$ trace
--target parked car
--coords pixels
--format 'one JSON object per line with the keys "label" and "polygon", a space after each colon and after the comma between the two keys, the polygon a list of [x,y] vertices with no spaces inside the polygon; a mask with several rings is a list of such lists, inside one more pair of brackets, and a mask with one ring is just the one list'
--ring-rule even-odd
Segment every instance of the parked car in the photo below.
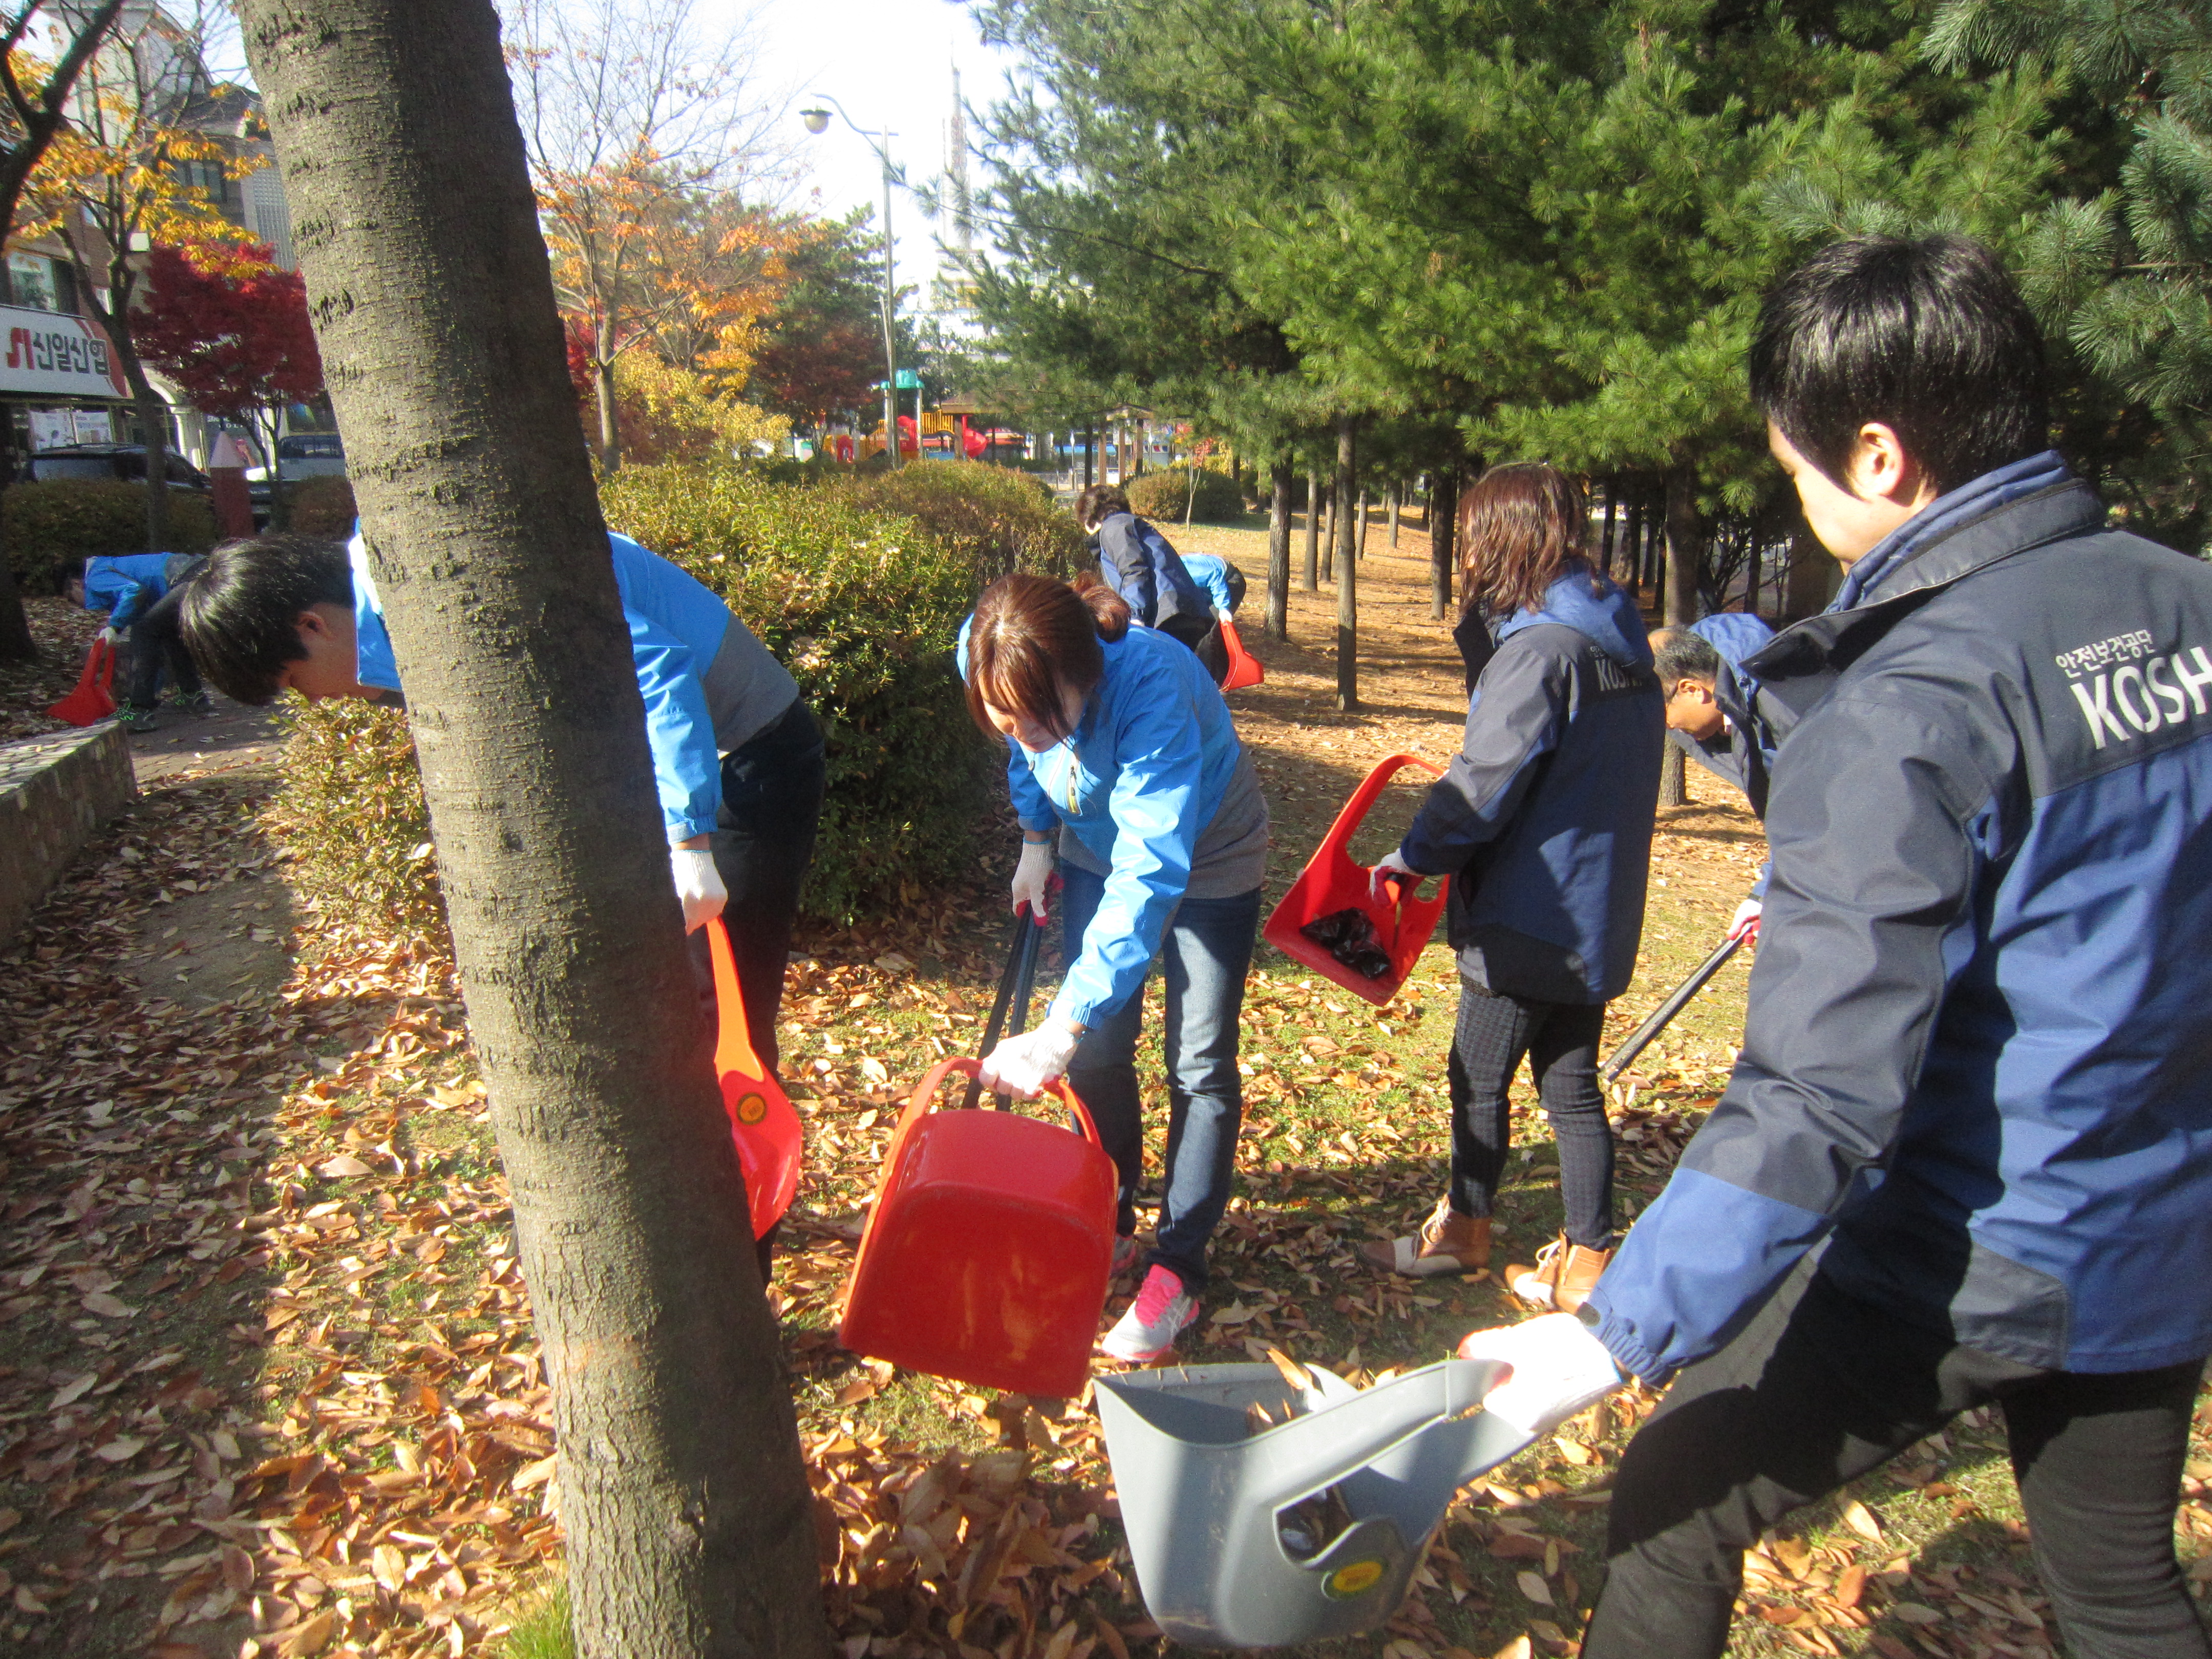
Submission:
{"label": "parked car", "polygon": [[347,467],[342,438],[334,433],[295,433],[279,439],[276,447],[276,476],[279,481],[288,483],[316,477],[345,477]]}
{"label": "parked car", "polygon": [[[93,478],[143,482],[146,475],[146,455],[143,445],[91,443],[58,447],[33,453],[26,463],[25,476],[29,482],[46,482],[61,478]],[[172,451],[165,455],[168,487],[204,494],[213,488],[210,477]]]}

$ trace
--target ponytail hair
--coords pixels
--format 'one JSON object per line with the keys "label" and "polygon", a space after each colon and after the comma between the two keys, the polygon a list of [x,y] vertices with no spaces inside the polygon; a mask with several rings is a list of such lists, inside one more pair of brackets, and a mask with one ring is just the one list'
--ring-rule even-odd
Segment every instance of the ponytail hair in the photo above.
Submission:
{"label": "ponytail hair", "polygon": [[1091,571],[1079,574],[1073,585],[1020,571],[1000,578],[983,590],[969,629],[967,702],[972,719],[988,735],[998,737],[985,705],[1023,717],[1061,740],[1072,731],[1063,706],[1065,690],[1087,694],[1104,678],[1103,641],[1119,641],[1127,632],[1132,615],[1128,606]]}

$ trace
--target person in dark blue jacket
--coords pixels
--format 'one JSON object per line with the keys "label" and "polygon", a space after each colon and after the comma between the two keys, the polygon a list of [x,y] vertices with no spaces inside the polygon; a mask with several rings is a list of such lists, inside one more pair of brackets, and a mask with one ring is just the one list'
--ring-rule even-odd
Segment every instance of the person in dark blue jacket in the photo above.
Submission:
{"label": "person in dark blue jacket", "polygon": [[1194,1318],[1207,1276],[1206,1246],[1229,1199],[1243,1098],[1237,1058],[1243,991],[1258,927],[1269,817],[1256,772],[1220,693],[1194,654],[1158,631],[1133,626],[1127,606],[1087,571],[1071,585],[1018,573],[986,589],[963,636],[959,661],[973,717],[1008,743],[1008,782],[1024,837],[1012,902],[1045,915],[1056,847],[1066,881],[1062,912],[1068,969],[1041,1022],[983,1056],[983,1080],[1029,1097],[1064,1073],[1088,1106],[1119,1174],[1116,1266],[1134,1264],[1134,1200],[1142,1175],[1142,1109],[1133,1055],[1142,1023],[1142,988],[1156,957],[1164,968],[1169,1119],[1159,1227],[1136,1298],[1101,1345],[1113,1357],[1135,1364],[1160,1359]]}
{"label": "person in dark blue jacket", "polygon": [[[779,1061],[776,1028],[791,933],[823,800],[825,752],[820,727],[790,675],[709,588],[626,537],[610,535],[610,552],[633,652],[675,889],[689,931],[726,912],[753,1047],[771,1070]],[[188,591],[183,626],[187,644],[217,687],[243,703],[264,705],[288,688],[313,701],[330,696],[398,702],[402,685],[381,600],[361,536],[344,546],[301,535],[280,534],[226,544]],[[696,937],[693,947],[706,981],[705,939]]]}
{"label": "person in dark blue jacket", "polygon": [[1213,596],[1194,578],[1176,550],[1153,525],[1133,514],[1126,494],[1117,486],[1101,484],[1089,487],[1077,498],[1075,514],[1095,545],[1100,573],[1109,588],[1128,606],[1135,622],[1178,640],[1200,658],[1218,684],[1227,672],[1228,660],[1216,623]]}
{"label": "person in dark blue jacket", "polygon": [[1510,1146],[1507,1087],[1525,1054],[1559,1146],[1565,1229],[1531,1267],[1508,1267],[1508,1287],[1543,1306],[1577,1307],[1613,1252],[1613,1142],[1595,1072],[1606,1004],[1629,984],[1640,941],[1662,742],[1662,701],[1643,624],[1632,599],[1607,579],[1587,554],[1583,501],[1574,483],[1549,465],[1524,463],[1492,467],[1463,495],[1459,520],[1466,614],[1488,624],[1455,630],[1474,675],[1462,750],[1431,790],[1398,849],[1376,866],[1376,876],[1451,876],[1447,923],[1463,983],[1448,1075],[1454,1115],[1449,1188],[1416,1235],[1361,1248],[1374,1267],[1419,1278],[1485,1270],[1489,1261],[1492,1206]]}
{"label": "person in dark blue jacket", "polygon": [[1673,1389],[1628,1449],[1613,1489],[1607,1582],[1582,1649],[1586,1659],[1721,1653],[1747,1547],[1767,1528],[1978,1406],[2002,1407],[2039,1571],[2069,1650],[2105,1658],[2212,1653],[2173,1553],[2173,1512],[2212,1322],[2212,568],[2107,525],[2105,507],[2046,443],[2047,396],[2038,325],[1993,255],[1964,238],[1844,240],[1812,258],[1769,296],[1753,338],[1751,389],[1814,532],[1849,571],[1831,611],[1786,630],[1747,664],[1799,717],[1778,754],[1767,810],[1773,872],[1741,1055],[1729,1087],[1577,1320],[1552,1317],[1471,1337],[1462,1351],[1516,1365],[1490,1407],[1517,1423],[1556,1422],[1629,1373]]}
{"label": "person in dark blue jacket", "polygon": [[[1745,660],[1773,638],[1773,629],[1757,616],[1735,611],[1715,613],[1683,627],[1656,629],[1650,635],[1655,669],[1664,696],[1668,739],[1703,767],[1741,790],[1753,813],[1763,819],[1772,763],[1787,718],[1761,691],[1759,682],[1742,667]],[[1767,874],[1763,868],[1752,891],[1732,916],[1729,936],[1756,939]]]}

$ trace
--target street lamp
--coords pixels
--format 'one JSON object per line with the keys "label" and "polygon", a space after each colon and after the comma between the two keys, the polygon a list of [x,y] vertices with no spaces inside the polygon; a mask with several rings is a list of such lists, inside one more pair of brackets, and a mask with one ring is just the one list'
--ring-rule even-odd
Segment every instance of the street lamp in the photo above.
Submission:
{"label": "street lamp", "polygon": [[[890,467],[896,470],[900,465],[896,410],[897,366],[895,337],[896,292],[894,283],[894,258],[890,212],[895,171],[887,149],[892,131],[884,129],[881,143],[855,124],[834,98],[817,94],[830,108],[817,106],[799,110],[800,118],[810,135],[819,136],[829,128],[831,109],[877,154],[884,169],[883,246],[884,284],[881,313],[886,368],[884,387],[885,442]],[[917,429],[921,426],[917,400]]]}

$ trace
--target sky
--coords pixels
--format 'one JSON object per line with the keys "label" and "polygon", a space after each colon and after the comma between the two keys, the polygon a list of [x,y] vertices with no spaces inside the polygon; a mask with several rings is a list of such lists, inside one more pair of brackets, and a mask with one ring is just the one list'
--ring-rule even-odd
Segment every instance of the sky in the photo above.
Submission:
{"label": "sky", "polygon": [[[790,129],[799,139],[799,203],[835,216],[864,204],[880,210],[882,168],[873,151],[833,115],[830,129],[817,137],[806,135],[796,112],[819,94],[836,100],[856,123],[876,132],[891,127],[890,155],[916,185],[933,182],[944,162],[945,123],[951,113],[951,68],[960,67],[963,98],[971,107],[988,106],[1004,88],[1009,58],[981,43],[966,7],[951,0],[701,0],[700,21],[738,27],[750,16],[757,32],[762,84],[791,94]],[[925,286],[936,268],[935,231],[903,192],[895,191],[892,209],[897,281]]]}

